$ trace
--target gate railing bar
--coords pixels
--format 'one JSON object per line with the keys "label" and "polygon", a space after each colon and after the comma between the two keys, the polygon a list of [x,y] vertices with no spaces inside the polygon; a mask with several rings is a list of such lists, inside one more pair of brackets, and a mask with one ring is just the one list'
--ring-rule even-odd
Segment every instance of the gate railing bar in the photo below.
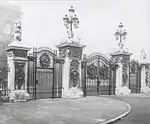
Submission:
{"label": "gate railing bar", "polygon": [[39,67],[35,67],[38,69],[49,69],[53,70],[53,68],[45,67],[47,68]]}
{"label": "gate railing bar", "polygon": [[35,64],[34,67],[34,80],[33,85],[34,83],[34,88],[33,93],[34,91],[35,89],[35,95],[34,93],[35,97],[36,100],[36,73],[37,69],[36,71],[37,63],[37,48],[33,48],[33,56],[35,57],[34,64]]}
{"label": "gate railing bar", "polygon": [[97,94],[98,96],[100,94],[99,89],[100,91],[99,87],[100,81],[99,69],[100,67],[100,58],[98,54],[98,59],[97,72]]}
{"label": "gate railing bar", "polygon": [[112,68],[111,70],[110,63],[108,67],[108,72],[109,84],[109,95],[111,95],[111,90],[110,92],[111,88],[110,90],[111,85],[113,85],[112,81],[112,77],[111,72],[112,74]]}
{"label": "gate railing bar", "polygon": [[56,77],[55,72],[55,55],[56,51],[54,49],[53,58],[53,78],[52,91],[52,99],[54,99],[54,91],[55,85],[54,87],[55,81],[55,75]]}
{"label": "gate railing bar", "polygon": [[129,88],[130,90],[130,85],[131,81],[130,83],[130,79],[131,75],[130,77],[131,73],[130,71],[131,65],[130,67],[131,62],[130,59],[128,64],[129,70]]}
{"label": "gate railing bar", "polygon": [[30,62],[28,58],[28,65],[27,78],[27,93],[29,93],[29,67],[30,69],[29,65],[30,66],[29,62]]}
{"label": "gate railing bar", "polygon": [[60,95],[61,98],[62,96],[62,89],[63,91],[62,82],[62,64],[59,64],[59,70],[60,82],[61,87],[58,88],[61,88]]}

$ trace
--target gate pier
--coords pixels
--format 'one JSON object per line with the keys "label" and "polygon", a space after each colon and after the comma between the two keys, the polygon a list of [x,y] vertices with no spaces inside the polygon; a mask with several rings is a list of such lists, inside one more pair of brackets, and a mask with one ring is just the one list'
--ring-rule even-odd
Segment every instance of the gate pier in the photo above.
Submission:
{"label": "gate pier", "polygon": [[8,88],[10,91],[17,90],[26,90],[27,88],[27,74],[28,64],[27,53],[30,49],[30,48],[23,46],[21,42],[13,41],[12,43],[8,45],[7,49],[6,49],[8,53],[8,65],[10,69],[10,71],[8,73]]}
{"label": "gate pier", "polygon": [[[20,101],[22,99],[22,100],[26,100],[28,99],[28,95],[26,91],[27,91],[27,84],[28,62],[27,53],[30,49],[29,47],[25,46],[25,45],[21,40],[22,29],[20,20],[17,20],[16,24],[15,25],[15,29],[13,35],[13,39],[11,43],[10,43],[6,49],[7,53],[7,56],[8,66],[10,69],[10,71],[8,73],[8,90],[10,91],[9,96],[10,96],[10,100]],[[20,97],[16,97],[16,92],[19,96]],[[21,95],[25,95],[24,96],[23,99]]]}
{"label": "gate pier", "polygon": [[81,82],[82,84],[81,77],[81,65],[82,51],[85,46],[86,45],[82,45],[72,40],[73,41],[68,41],[59,45],[57,45],[57,47],[59,50],[59,57],[63,59],[64,59],[63,72],[62,80],[62,84],[63,90],[62,97],[77,97],[82,94],[83,96],[83,94],[80,88],[81,88]]}
{"label": "gate pier", "polygon": [[131,90],[129,89],[130,81],[130,77],[129,79],[130,73],[130,55],[131,55],[133,54],[123,51],[117,51],[116,53],[112,53],[111,55],[112,57],[112,61],[116,63],[117,65],[118,63],[118,68],[116,72],[116,91],[115,89],[116,93],[114,94],[118,95],[123,94],[127,94],[131,93]]}
{"label": "gate pier", "polygon": [[149,84],[150,80],[150,63],[147,62],[147,60],[146,55],[144,51],[140,51],[142,52],[141,55],[141,59],[140,63],[141,65],[141,93],[148,93],[149,92],[150,94],[150,82]]}
{"label": "gate pier", "polygon": [[121,22],[118,27],[118,29],[115,34],[116,38],[116,40],[119,40],[118,45],[118,49],[114,52],[111,54],[111,57],[112,61],[119,65],[118,70],[117,68],[116,79],[116,95],[124,94],[128,94],[132,91],[129,88],[130,82],[129,84],[130,80],[130,57],[132,54],[133,53],[129,53],[124,47],[124,41],[126,38],[127,33],[125,29],[123,29],[123,26]]}

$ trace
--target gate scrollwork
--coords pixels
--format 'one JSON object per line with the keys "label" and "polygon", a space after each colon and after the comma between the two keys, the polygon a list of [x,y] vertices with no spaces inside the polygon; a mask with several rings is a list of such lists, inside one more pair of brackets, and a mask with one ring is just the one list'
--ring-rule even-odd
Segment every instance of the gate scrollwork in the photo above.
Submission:
{"label": "gate scrollwork", "polygon": [[97,67],[93,64],[89,65],[87,67],[87,74],[89,78],[93,80],[97,78]]}
{"label": "gate scrollwork", "polygon": [[103,66],[99,68],[99,72],[100,78],[104,80],[108,79],[108,67],[107,66]]}

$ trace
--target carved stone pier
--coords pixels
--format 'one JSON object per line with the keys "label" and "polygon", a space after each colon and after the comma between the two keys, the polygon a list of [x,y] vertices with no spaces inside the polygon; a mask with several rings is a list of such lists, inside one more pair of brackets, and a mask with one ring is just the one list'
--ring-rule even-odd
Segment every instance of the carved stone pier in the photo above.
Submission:
{"label": "carved stone pier", "polygon": [[59,50],[59,57],[64,59],[65,60],[63,68],[63,82],[62,80],[63,90],[62,97],[73,98],[79,97],[83,95],[83,93],[80,89],[81,85],[81,65],[82,51],[85,46],[73,41],[68,41],[56,46]]}

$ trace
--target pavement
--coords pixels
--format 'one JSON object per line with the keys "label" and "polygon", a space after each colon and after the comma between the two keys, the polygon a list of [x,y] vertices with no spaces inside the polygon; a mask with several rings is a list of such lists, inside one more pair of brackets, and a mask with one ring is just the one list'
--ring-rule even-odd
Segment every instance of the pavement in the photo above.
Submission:
{"label": "pavement", "polygon": [[125,102],[119,100],[115,100],[107,98],[102,97],[90,96],[92,97],[88,97],[77,99],[62,99],[64,98],[58,99],[51,99],[33,100],[29,102],[23,102],[25,103],[20,102],[16,103],[7,103],[0,105],[0,124],[102,124],[111,123],[123,118],[131,112],[131,108],[130,105]]}

